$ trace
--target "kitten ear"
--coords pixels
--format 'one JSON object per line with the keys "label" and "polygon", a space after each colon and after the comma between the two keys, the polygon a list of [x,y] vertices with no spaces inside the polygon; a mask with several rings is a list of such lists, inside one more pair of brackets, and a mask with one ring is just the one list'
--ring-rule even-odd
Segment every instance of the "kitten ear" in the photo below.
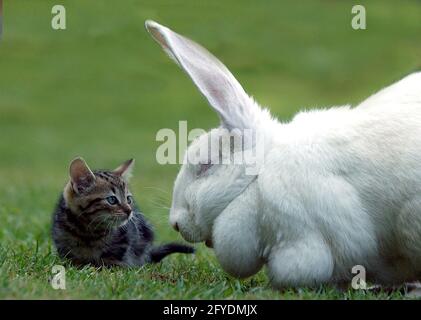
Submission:
{"label": "kitten ear", "polygon": [[82,158],[76,158],[71,162],[70,167],[70,175],[72,187],[75,192],[79,194],[89,189],[94,185],[95,181],[95,176],[90,169],[86,163]]}
{"label": "kitten ear", "polygon": [[120,176],[127,181],[131,178],[134,165],[135,161],[134,159],[131,159],[126,161],[113,171],[113,173],[119,176]]}

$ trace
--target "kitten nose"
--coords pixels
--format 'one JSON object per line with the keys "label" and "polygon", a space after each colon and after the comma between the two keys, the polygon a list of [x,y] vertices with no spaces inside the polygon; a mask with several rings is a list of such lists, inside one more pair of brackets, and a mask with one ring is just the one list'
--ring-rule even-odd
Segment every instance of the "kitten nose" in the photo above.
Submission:
{"label": "kitten nose", "polygon": [[123,209],[124,213],[126,213],[127,215],[131,215],[129,214],[133,211],[132,210],[130,206],[124,206]]}

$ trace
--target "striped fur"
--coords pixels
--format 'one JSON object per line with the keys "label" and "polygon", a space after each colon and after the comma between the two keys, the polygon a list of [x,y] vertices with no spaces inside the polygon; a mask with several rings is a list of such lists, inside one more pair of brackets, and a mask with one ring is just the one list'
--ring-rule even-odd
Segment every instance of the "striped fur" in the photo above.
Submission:
{"label": "striped fur", "polygon": [[[193,247],[174,243],[158,246],[153,245],[154,236],[152,228],[132,199],[128,185],[126,172],[129,168],[120,167],[113,171],[103,170],[91,171],[83,160],[77,158],[79,168],[75,169],[71,167],[71,178],[64,189],[54,213],[53,218],[52,237],[60,257],[68,259],[75,265],[114,266],[138,266],[151,262],[158,262],[171,253],[194,253]],[[118,204],[110,204],[106,199],[111,196],[118,198]]]}

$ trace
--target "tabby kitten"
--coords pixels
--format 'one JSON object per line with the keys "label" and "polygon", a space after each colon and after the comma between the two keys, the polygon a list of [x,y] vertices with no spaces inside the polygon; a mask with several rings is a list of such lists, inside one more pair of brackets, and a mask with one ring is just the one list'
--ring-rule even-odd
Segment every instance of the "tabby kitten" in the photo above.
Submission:
{"label": "tabby kitten", "polygon": [[54,243],[60,257],[69,259],[76,265],[110,266],[114,265],[125,266],[138,266],[151,262],[158,262],[171,253],[193,253],[194,249],[189,246],[173,243],[157,246],[153,246],[153,230],[135,204],[127,184],[135,160],[129,160],[113,171],[101,170],[91,172],[84,159],[78,158],[70,163],[70,180],[65,187],[53,216],[52,234]]}

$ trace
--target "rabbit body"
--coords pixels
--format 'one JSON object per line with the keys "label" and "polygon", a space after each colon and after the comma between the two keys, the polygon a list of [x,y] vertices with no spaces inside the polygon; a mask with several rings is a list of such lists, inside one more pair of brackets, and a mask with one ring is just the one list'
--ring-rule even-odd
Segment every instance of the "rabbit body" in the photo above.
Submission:
{"label": "rabbit body", "polygon": [[356,108],[343,107],[299,113],[291,123],[273,127],[271,143],[264,158],[264,163],[255,182],[229,205],[215,221],[213,233],[213,243],[217,257],[226,271],[238,276],[248,276],[257,272],[263,264],[267,264],[270,277],[275,285],[280,287],[310,285],[332,281],[347,281],[355,275],[351,273],[353,265],[364,265],[369,277],[375,282],[393,284],[417,279],[421,274],[421,96],[407,103],[392,100],[379,103],[385,94],[396,87],[402,88],[402,97],[406,96],[405,89],[413,86],[421,90],[421,72],[406,78]]}
{"label": "rabbit body", "polygon": [[195,154],[205,142],[214,140],[212,133],[224,134],[223,129],[251,129],[260,131],[264,139],[264,152],[257,160],[258,172],[253,175],[245,174],[245,165],[234,165],[201,163],[193,164],[185,161],[175,182],[170,221],[186,240],[193,242],[205,241],[212,242],[217,258],[224,270],[237,277],[246,277],[257,273],[265,264],[272,284],[278,287],[314,286],[323,283],[349,281],[354,275],[351,271],[354,266],[361,265],[366,269],[368,281],[386,284],[395,284],[419,279],[421,275],[421,73],[415,73],[374,95],[356,107],[345,106],[301,112],[289,123],[280,123],[250,98],[222,63],[197,44],[150,20],[145,24],[153,36],[190,77],[221,118],[221,126],[195,140],[187,150],[186,159]]}

